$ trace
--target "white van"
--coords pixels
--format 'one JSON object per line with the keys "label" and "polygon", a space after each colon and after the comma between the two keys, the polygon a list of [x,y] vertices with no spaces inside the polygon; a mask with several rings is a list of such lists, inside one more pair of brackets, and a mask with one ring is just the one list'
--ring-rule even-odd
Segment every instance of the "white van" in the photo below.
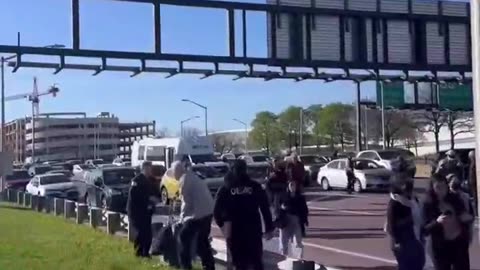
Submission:
{"label": "white van", "polygon": [[215,166],[218,161],[214,155],[213,146],[208,137],[189,137],[187,138],[147,138],[133,143],[131,161],[133,167],[139,167],[145,161],[151,161],[153,165],[160,165],[165,167],[168,169],[173,161],[180,160],[184,157],[187,156],[192,164],[202,164]]}

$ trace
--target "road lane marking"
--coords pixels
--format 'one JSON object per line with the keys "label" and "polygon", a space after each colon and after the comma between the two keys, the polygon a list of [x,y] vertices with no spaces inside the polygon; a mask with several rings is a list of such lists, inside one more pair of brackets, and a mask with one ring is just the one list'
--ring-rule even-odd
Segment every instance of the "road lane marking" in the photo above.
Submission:
{"label": "road lane marking", "polygon": [[344,250],[322,245],[320,245],[308,242],[303,242],[304,246],[308,246],[314,248],[320,249],[328,251],[335,253],[352,256],[352,257],[356,257],[371,260],[385,263],[393,265],[395,265],[398,263],[394,260],[392,260],[385,258],[374,256],[362,253],[355,252]]}
{"label": "road lane marking", "polygon": [[309,204],[308,202],[308,208],[310,209],[322,211],[327,211],[344,213],[349,214],[353,214],[363,216],[383,216],[385,215],[377,213],[365,211],[356,211],[337,209],[311,206],[310,202]]}

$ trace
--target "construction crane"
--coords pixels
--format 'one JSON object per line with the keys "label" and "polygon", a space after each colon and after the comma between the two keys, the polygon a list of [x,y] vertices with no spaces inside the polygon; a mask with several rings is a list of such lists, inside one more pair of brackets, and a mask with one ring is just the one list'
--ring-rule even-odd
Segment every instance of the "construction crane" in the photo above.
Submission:
{"label": "construction crane", "polygon": [[35,159],[35,119],[40,113],[39,106],[40,96],[51,95],[55,98],[60,89],[55,85],[51,86],[47,91],[41,92],[38,91],[37,79],[38,78],[34,77],[34,83],[32,92],[28,93],[11,96],[5,98],[5,101],[9,101],[21,99],[28,99],[32,104],[32,115],[31,119],[32,125],[32,146],[31,159],[33,163]]}
{"label": "construction crane", "polygon": [[47,91],[41,92],[38,91],[37,79],[35,76],[34,79],[33,91],[29,93],[22,94],[11,96],[5,98],[5,101],[11,101],[21,99],[28,99],[31,103],[32,101],[32,117],[38,116],[40,112],[39,111],[39,103],[40,99],[39,98],[40,96],[51,95],[56,98],[56,96],[60,90],[56,85],[51,86]]}

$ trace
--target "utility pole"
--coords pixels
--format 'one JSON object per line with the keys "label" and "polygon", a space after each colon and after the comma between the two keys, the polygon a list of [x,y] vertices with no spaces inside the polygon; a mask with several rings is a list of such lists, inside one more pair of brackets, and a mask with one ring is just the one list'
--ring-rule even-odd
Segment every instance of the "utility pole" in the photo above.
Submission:
{"label": "utility pole", "polygon": [[385,113],[384,94],[384,83],[383,81],[379,81],[380,86],[381,98],[381,115],[382,133],[383,149],[386,149],[385,122]]}
{"label": "utility pole", "polygon": [[359,153],[362,149],[362,143],[361,124],[361,100],[360,102],[361,96],[361,82],[357,80],[353,81],[355,82],[357,86],[356,97],[356,149]]}
{"label": "utility pole", "polygon": [[300,108],[300,125],[299,129],[300,131],[299,146],[300,144],[299,154],[302,154],[303,144],[303,122],[304,112],[303,108]]}
{"label": "utility pole", "polygon": [[[476,127],[475,131],[476,145],[475,158],[476,166],[476,170],[477,180],[480,173],[480,127],[480,105],[480,2],[476,0],[470,2],[471,8],[471,18],[472,54],[472,69],[473,85],[473,89],[474,117],[474,122]],[[477,202],[480,198],[480,185],[477,184]],[[480,210],[477,204],[477,211]]]}

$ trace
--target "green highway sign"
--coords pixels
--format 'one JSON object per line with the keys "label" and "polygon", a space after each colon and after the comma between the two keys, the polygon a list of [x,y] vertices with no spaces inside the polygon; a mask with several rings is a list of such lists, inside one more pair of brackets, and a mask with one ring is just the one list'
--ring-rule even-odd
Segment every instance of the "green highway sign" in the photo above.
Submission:
{"label": "green highway sign", "polygon": [[[473,110],[473,95],[471,85],[461,85],[457,83],[450,83],[440,84],[437,95],[436,87],[431,83],[419,83],[415,84],[407,82],[393,82],[391,83],[384,83],[384,104],[386,108],[390,107],[399,109],[414,108],[435,108],[453,110],[458,110],[469,111]],[[380,84],[377,84],[377,104],[381,106],[381,89]]]}

